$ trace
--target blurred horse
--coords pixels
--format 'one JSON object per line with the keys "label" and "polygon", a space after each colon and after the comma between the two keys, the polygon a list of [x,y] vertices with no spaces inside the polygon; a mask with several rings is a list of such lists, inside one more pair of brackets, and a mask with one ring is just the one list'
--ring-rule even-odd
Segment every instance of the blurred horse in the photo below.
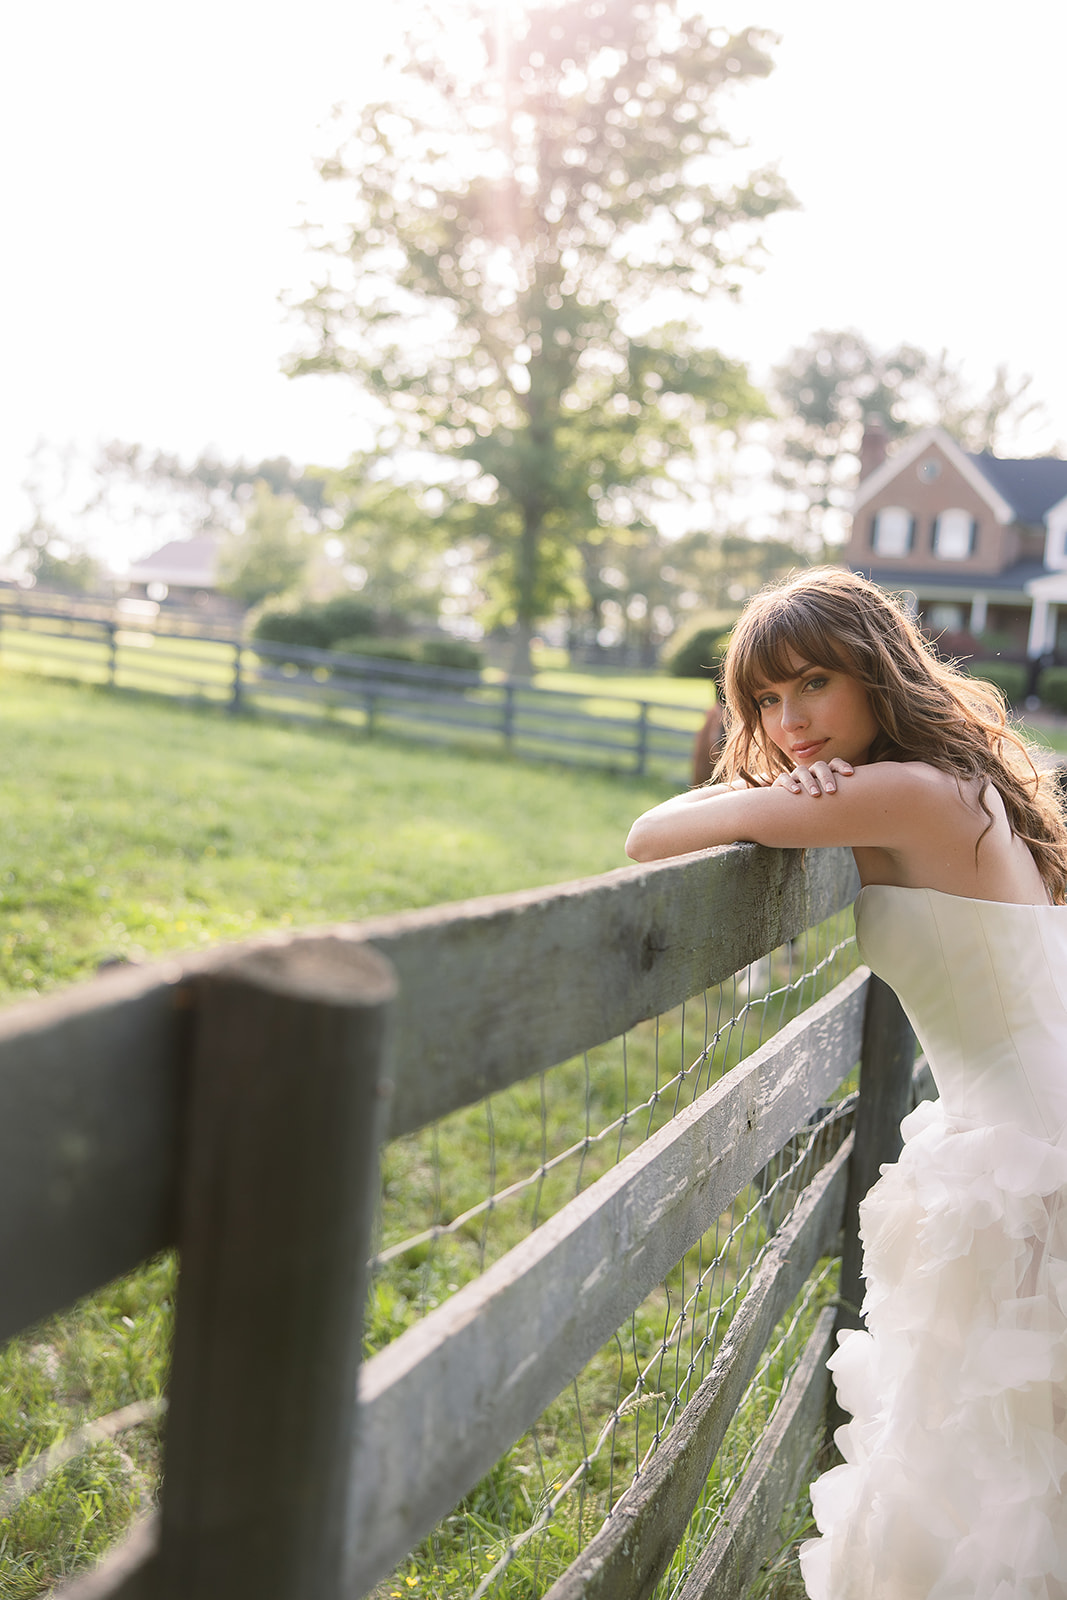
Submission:
{"label": "blurred horse", "polygon": [[710,779],[715,765],[721,754],[724,741],[724,727],[721,707],[716,699],[712,705],[694,741],[692,764],[692,787],[700,786]]}

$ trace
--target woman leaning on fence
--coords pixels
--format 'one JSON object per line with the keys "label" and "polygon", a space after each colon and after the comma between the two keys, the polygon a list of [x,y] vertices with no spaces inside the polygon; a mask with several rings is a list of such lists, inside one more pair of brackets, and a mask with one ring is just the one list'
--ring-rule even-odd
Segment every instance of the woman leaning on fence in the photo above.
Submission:
{"label": "woman leaning on fence", "polygon": [[836,568],[805,573],[755,597],[734,632],[725,666],[727,736],[715,783],[674,797],[636,820],[626,849],[641,861],[744,840],[780,847],[850,846],[863,884],[856,905],[857,939],[864,961],[896,990],[925,1051],[941,1096],[905,1119],[902,1157],[887,1168],[861,1207],[867,1331],[843,1333],[831,1363],[840,1401],[853,1418],[836,1436],[845,1462],[818,1479],[811,1494],[820,1536],[803,1546],[800,1563],[811,1600],[1066,1600],[1067,1582],[1067,1230],[1067,833],[1051,786],[1006,722],[999,692],[937,660],[902,609],[868,581]]}

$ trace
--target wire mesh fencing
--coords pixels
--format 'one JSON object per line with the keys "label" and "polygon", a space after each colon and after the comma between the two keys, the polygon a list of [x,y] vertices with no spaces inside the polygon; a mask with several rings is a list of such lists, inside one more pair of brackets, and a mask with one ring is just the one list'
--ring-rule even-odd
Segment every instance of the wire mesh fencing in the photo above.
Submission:
{"label": "wire mesh fencing", "polygon": [[[719,985],[598,1048],[388,1145],[383,1153],[381,1199],[367,1308],[365,1354],[370,1357],[480,1274],[721,1080],[731,1069],[838,984],[857,964],[850,912],[831,918]],[[595,1535],[623,1494],[643,1473],[711,1368],[736,1311],[793,1204],[848,1131],[855,1097],[847,1085],[794,1136],[477,1486],[374,1592],[376,1599],[416,1593],[437,1599],[542,1596]],[[824,1262],[776,1330],[739,1407],[672,1565],[656,1590],[657,1600],[673,1600],[714,1532],[797,1360],[818,1311],[834,1293],[834,1262]]]}

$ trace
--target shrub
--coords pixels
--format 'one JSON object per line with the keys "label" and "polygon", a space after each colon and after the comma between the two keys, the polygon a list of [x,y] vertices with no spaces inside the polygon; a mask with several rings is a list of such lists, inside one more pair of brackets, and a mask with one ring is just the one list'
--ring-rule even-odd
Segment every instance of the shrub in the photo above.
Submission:
{"label": "shrub", "polygon": [[1037,689],[1042,702],[1062,713],[1067,713],[1067,668],[1052,666],[1045,669],[1039,677]]}
{"label": "shrub", "polygon": [[678,677],[700,678],[717,677],[732,631],[732,627],[699,629],[682,642],[667,660],[667,670],[670,675]]}
{"label": "shrub", "polygon": [[388,639],[377,639],[358,636],[337,641],[331,647],[335,652],[355,656],[369,657],[415,664],[419,663],[419,651],[417,642],[412,640]]}
{"label": "shrub", "polygon": [[334,648],[337,640],[374,636],[379,630],[379,619],[371,605],[352,596],[342,595],[325,602],[310,602],[297,608],[264,612],[253,629],[253,637],[264,641],[322,649]]}
{"label": "shrub", "polygon": [[420,649],[420,658],[428,665],[469,671],[480,672],[484,664],[484,653],[472,644],[460,639],[427,639],[422,642]]}
{"label": "shrub", "polygon": [[253,630],[253,638],[272,643],[322,649],[329,647],[318,619],[308,615],[306,607],[300,610],[268,612],[260,617]]}
{"label": "shrub", "polygon": [[991,683],[1001,690],[1010,705],[1015,705],[1022,701],[1026,688],[1026,668],[1020,663],[995,660],[967,662],[966,670],[971,676]]}
{"label": "shrub", "polygon": [[395,619],[381,617],[368,602],[349,594],[341,594],[319,604],[316,608],[324,634],[330,641],[328,648],[338,648],[336,641],[350,641],[356,638],[368,637],[388,630]]}

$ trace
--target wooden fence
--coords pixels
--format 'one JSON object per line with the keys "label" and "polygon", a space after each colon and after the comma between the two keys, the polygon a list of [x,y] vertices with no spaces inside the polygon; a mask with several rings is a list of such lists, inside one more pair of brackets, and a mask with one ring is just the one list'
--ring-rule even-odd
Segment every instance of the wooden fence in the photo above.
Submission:
{"label": "wooden fence", "polygon": [[[62,1590],[68,1600],[122,1596],[201,1600],[353,1600],[370,1592],[490,1469],[782,1147],[799,1139],[862,1059],[855,1132],[828,1142],[766,1250],[710,1368],[641,1472],[551,1592],[551,1600],[636,1600],[651,1595],[673,1554],[770,1332],[844,1231],[843,1316],[860,1300],[854,1212],[880,1161],[893,1158],[912,1089],[913,1039],[892,994],[860,967],[744,1059],[500,1259],[358,1368],[380,1147],[595,1046],[709,988],[849,906],[857,883],[848,851],[776,852],[745,845],[587,880],[316,932],[287,934],[112,973],[0,1014],[0,1337],[8,1337],[176,1242],[182,1256],[161,1513],[138,1525],[102,1567]],[[781,1508],[795,1497],[821,1428],[835,1310],[823,1311],[745,1475],[681,1592],[685,1600],[742,1595],[771,1543]]]}
{"label": "wooden fence", "polygon": [[695,733],[703,720],[702,711],[611,694],[601,696],[546,689],[520,679],[489,680],[479,674],[259,641],[254,644],[213,630],[168,632],[158,625],[90,610],[74,613],[0,600],[0,658],[12,665],[108,685],[209,700],[234,710],[328,720],[372,733],[385,730],[438,741],[457,737],[496,750],[627,770],[640,775],[655,771],[685,782]]}

